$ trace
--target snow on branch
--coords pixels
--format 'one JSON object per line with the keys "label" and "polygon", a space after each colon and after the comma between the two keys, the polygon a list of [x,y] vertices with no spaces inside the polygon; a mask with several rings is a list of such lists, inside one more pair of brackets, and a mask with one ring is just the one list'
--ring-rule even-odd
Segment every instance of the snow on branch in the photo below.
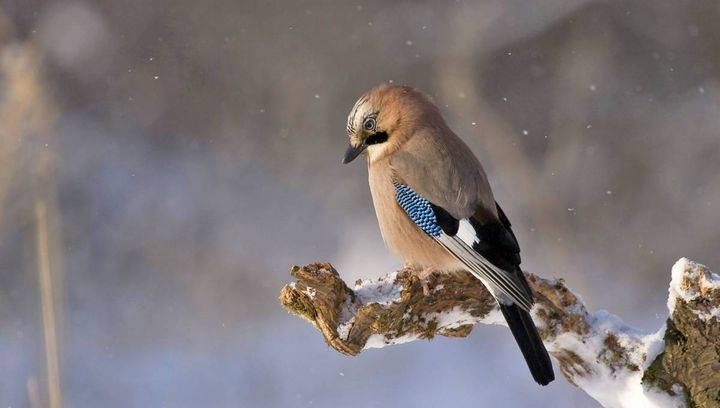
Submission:
{"label": "snow on branch", "polygon": [[[669,319],[656,333],[645,333],[626,326],[621,319],[605,311],[588,312],[581,299],[566,287],[562,280],[548,279],[525,273],[536,297],[532,315],[547,348],[567,380],[585,391],[605,407],[680,407],[685,406],[720,407],[720,278],[705,267],[683,258],[673,266],[668,301]],[[410,270],[405,269],[375,280],[357,281],[351,290],[329,263],[315,263],[302,267],[293,267],[291,274],[296,280],[282,289],[279,300],[287,310],[309,321],[321,331],[328,345],[344,354],[354,356],[366,349],[383,347],[436,336],[466,337],[476,324],[505,324],[497,305],[483,285],[469,273],[435,274],[429,285],[429,294],[425,296],[421,283]]]}

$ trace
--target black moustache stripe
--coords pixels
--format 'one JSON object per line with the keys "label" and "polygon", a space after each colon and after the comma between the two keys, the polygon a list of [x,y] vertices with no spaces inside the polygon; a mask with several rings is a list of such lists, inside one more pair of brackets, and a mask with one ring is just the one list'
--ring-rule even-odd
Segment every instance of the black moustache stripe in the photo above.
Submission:
{"label": "black moustache stripe", "polygon": [[368,145],[372,145],[382,143],[388,140],[388,134],[385,132],[378,132],[368,137],[365,142]]}

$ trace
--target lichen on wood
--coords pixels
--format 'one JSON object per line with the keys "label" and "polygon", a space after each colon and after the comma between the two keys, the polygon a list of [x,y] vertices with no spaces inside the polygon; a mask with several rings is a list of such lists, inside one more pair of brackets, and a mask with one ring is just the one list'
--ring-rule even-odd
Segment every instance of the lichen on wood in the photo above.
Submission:
{"label": "lichen on wood", "polygon": [[[525,273],[536,298],[533,317],[549,352],[557,361],[566,379],[586,392],[605,406],[681,406],[720,407],[720,279],[701,265],[682,259],[673,268],[669,305],[671,313],[666,326],[655,333],[643,333],[627,326],[617,317],[603,311],[589,313],[579,297],[566,287],[562,280],[542,278]],[[358,281],[351,290],[329,263],[315,263],[302,267],[293,267],[291,274],[295,281],[281,289],[280,301],[287,310],[309,321],[321,331],[328,345],[344,354],[354,356],[366,349],[387,346],[437,336],[466,337],[477,323],[504,324],[496,302],[484,286],[469,273],[435,274],[427,285],[427,292],[412,270],[404,269],[376,280]]]}
{"label": "lichen on wood", "polygon": [[[671,287],[671,296],[676,295],[670,303],[673,308],[671,317],[667,321],[664,339],[665,345],[664,351],[655,359],[645,374],[644,380],[666,390],[672,389],[674,383],[682,385],[682,390],[688,401],[688,406],[707,407],[720,407],[720,316],[720,279],[701,264],[692,264],[692,268],[672,282],[678,286],[675,291]],[[677,297],[678,290],[683,292]]]}

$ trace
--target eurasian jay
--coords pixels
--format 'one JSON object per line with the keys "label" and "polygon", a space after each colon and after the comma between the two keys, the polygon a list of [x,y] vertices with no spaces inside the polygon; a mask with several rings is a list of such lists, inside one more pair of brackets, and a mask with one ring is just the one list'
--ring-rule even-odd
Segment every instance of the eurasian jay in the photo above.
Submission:
{"label": "eurasian jay", "polygon": [[497,301],[499,306],[536,382],[544,386],[555,379],[550,359],[529,313],[534,303],[533,295],[520,267],[519,247],[507,216],[496,202],[481,164],[464,142],[450,130],[437,107],[423,93],[410,87],[384,84],[363,94],[352,108],[347,121],[347,132],[351,142],[342,163],[349,163],[362,153],[367,155],[370,189],[382,236],[387,246],[404,261],[405,266],[413,268],[424,283],[432,272],[468,271],[481,280]]}

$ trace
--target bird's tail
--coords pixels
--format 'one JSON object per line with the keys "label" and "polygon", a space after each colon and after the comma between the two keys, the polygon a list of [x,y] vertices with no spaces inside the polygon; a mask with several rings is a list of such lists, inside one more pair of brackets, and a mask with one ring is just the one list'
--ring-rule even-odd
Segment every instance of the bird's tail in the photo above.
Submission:
{"label": "bird's tail", "polygon": [[506,305],[500,304],[500,308],[516,341],[519,346],[533,377],[537,383],[544,386],[554,380],[554,374],[550,358],[544,346],[532,319],[529,313],[521,309],[515,305]]}

